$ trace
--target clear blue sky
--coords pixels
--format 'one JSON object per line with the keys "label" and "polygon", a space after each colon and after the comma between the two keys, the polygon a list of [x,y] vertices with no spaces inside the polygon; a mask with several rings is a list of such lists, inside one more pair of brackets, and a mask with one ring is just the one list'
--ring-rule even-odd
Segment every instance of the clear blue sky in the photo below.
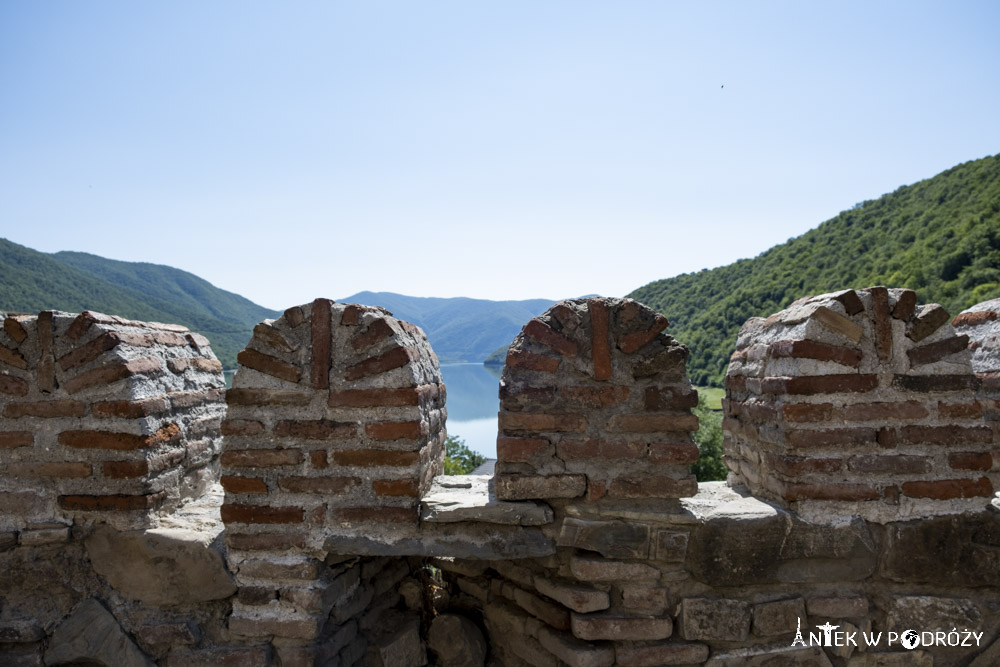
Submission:
{"label": "clear blue sky", "polygon": [[491,2],[88,2],[0,2],[0,236],[42,251],[79,250],[117,259],[171,264],[272,308],[369,289],[425,296],[512,298],[621,295],[652,280],[756,255],[853,205],[968,160],[1000,152],[1000,2],[546,2],[507,0]]}

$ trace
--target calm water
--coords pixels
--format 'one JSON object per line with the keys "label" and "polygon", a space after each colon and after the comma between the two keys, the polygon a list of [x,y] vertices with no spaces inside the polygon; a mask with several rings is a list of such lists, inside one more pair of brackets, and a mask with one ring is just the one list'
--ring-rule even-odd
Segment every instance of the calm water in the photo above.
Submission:
{"label": "calm water", "polygon": [[448,412],[447,427],[448,434],[461,438],[469,448],[491,458],[496,458],[497,413],[499,408],[498,390],[500,369],[473,363],[442,364],[441,369],[447,390],[447,408]]}

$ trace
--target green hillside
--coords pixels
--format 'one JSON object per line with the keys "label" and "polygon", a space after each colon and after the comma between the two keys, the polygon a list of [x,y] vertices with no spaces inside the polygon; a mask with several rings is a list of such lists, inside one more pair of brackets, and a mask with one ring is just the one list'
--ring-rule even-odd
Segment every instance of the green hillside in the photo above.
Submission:
{"label": "green hillside", "polygon": [[1000,155],[963,163],[930,179],[910,185],[841,213],[808,232],[757,256],[722,267],[655,281],[628,294],[665,314],[671,322],[668,332],[692,349],[688,369],[693,384],[720,386],[739,328],[750,316],[763,316],[778,311],[800,297],[846,288],[861,288],[874,285],[915,289],[921,302],[938,302],[954,314],[978,302],[1000,296]]}
{"label": "green hillside", "polygon": [[82,253],[65,252],[45,254],[0,238],[0,310],[30,313],[52,308],[76,313],[88,309],[135,319],[182,324],[208,337],[217,356],[227,368],[234,368],[236,355],[250,338],[253,325],[263,319],[277,317],[279,313],[256,305],[240,296],[219,289],[191,274],[174,268],[152,264],[120,262]]}
{"label": "green hillside", "polygon": [[512,301],[496,301],[459,297],[455,298],[413,297],[387,292],[362,292],[340,300],[346,303],[358,303],[383,306],[392,312],[395,317],[412,322],[423,329],[441,362],[481,362],[499,347],[506,347],[531,318],[545,312],[555,301],[543,299]]}

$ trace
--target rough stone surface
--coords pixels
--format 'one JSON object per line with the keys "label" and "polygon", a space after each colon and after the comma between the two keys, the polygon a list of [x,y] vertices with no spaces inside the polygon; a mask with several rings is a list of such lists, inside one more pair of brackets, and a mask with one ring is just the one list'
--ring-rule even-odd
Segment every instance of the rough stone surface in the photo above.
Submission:
{"label": "rough stone surface", "polygon": [[477,625],[465,616],[454,614],[442,614],[435,617],[431,624],[427,638],[427,647],[439,664],[451,667],[483,667],[487,653],[487,644],[482,632]]}
{"label": "rough stone surface", "polygon": [[421,521],[435,523],[474,521],[500,524],[534,526],[552,523],[553,511],[545,504],[528,501],[512,502],[497,499],[492,483],[492,478],[483,476],[443,476],[435,478],[430,491],[422,499]]}
{"label": "rough stone surface", "polygon": [[124,632],[114,617],[98,600],[88,599],[78,605],[71,615],[56,628],[45,654],[45,664],[77,663],[84,664],[93,663],[126,667],[152,667],[153,663]]}

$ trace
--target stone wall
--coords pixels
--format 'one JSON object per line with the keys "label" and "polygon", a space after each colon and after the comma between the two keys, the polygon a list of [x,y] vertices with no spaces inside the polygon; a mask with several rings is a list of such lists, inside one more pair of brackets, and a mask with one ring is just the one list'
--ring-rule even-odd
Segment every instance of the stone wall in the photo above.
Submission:
{"label": "stone wall", "polygon": [[[110,495],[71,478],[4,478],[3,494],[32,493],[43,499],[43,516],[9,502],[0,543],[0,655],[4,664],[321,665],[653,666],[670,665],[1000,665],[1000,514],[995,501],[1000,344],[997,302],[982,303],[953,320],[938,306],[919,306],[910,291],[871,288],[814,297],[744,327],[727,379],[726,448],[731,480],[695,485],[690,476],[696,395],[685,375],[686,350],[663,332],[667,320],[632,300],[598,298],[563,302],[528,323],[515,341],[502,377],[497,477],[440,477],[446,399],[436,359],[421,331],[380,309],[317,300],[258,326],[227,397],[228,413],[220,426],[218,401],[185,408],[174,400],[206,380],[211,358],[203,342],[184,331],[90,315],[52,315],[55,342],[89,323],[74,350],[54,345],[55,385],[43,396],[45,356],[32,351],[34,318],[10,318],[3,350],[3,433],[33,434],[33,443],[0,449],[0,466],[16,469],[42,434],[56,442],[64,430],[151,435],[174,423],[181,433],[141,448],[147,462],[164,447],[187,452],[200,424],[224,443],[220,466],[180,463],[156,509],[73,511],[58,505],[60,495]],[[84,399],[49,395],[86,372],[105,379],[80,416],[14,415],[7,408]],[[170,410],[90,424],[98,403],[130,411],[160,396]],[[185,478],[204,480],[198,469],[221,475],[221,484],[181,504]],[[75,447],[40,447],[35,463],[80,463]],[[111,346],[68,375],[57,364],[76,349]],[[148,335],[150,344],[97,342],[108,332]],[[900,638],[909,630],[929,634],[925,644],[907,649]],[[158,356],[161,367],[129,365],[137,358]],[[110,459],[81,459],[93,472]],[[170,332],[188,343],[169,346]]]}

